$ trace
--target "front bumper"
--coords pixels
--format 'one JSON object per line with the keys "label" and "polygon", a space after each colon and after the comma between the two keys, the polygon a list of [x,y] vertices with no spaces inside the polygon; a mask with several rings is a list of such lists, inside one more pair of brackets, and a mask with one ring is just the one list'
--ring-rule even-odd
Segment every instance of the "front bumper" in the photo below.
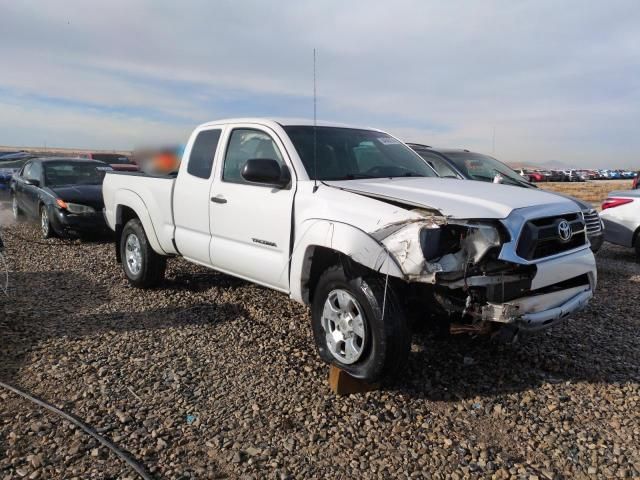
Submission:
{"label": "front bumper", "polygon": [[535,331],[550,327],[572,314],[584,309],[594,294],[589,284],[581,286],[550,293],[517,299],[503,304],[489,304],[483,307],[482,312],[483,320],[511,325],[523,331]]}
{"label": "front bumper", "polygon": [[104,234],[110,231],[106,223],[103,215],[101,211],[90,214],[73,214],[57,208],[53,208],[50,217],[51,224],[55,231],[60,234]]}
{"label": "front bumper", "polygon": [[597,253],[599,251],[603,244],[604,240],[604,233],[605,232],[601,231],[596,234],[587,235],[590,242],[590,247],[593,253]]}
{"label": "front bumper", "polygon": [[482,320],[509,325],[523,331],[535,331],[550,327],[574,313],[582,310],[593,296],[597,283],[597,270],[594,256],[590,248],[584,248],[573,253],[537,263],[536,268],[536,273],[532,279],[530,291],[524,296],[501,303],[490,302],[481,308],[481,314]]}

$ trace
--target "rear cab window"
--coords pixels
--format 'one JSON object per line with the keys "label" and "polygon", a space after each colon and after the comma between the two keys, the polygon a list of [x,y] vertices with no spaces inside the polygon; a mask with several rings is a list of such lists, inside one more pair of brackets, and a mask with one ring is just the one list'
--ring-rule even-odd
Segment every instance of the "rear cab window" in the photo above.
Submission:
{"label": "rear cab window", "polygon": [[198,133],[191,150],[187,167],[187,173],[193,176],[205,179],[209,179],[211,175],[213,164],[221,133],[221,129],[212,129],[210,130],[204,130]]}

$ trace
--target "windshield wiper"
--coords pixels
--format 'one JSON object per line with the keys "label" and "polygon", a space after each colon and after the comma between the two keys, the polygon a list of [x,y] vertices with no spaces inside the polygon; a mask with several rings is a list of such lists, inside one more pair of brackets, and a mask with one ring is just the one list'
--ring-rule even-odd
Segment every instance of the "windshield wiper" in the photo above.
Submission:
{"label": "windshield wiper", "polygon": [[348,174],[341,178],[335,179],[333,179],[334,181],[347,180],[367,179],[378,178],[382,178],[384,177],[370,175],[358,174]]}

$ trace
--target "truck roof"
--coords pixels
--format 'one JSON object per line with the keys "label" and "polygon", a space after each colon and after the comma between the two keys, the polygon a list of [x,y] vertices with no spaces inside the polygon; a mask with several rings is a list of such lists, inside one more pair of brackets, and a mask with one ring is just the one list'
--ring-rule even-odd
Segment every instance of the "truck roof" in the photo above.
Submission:
{"label": "truck roof", "polygon": [[[297,118],[260,117],[245,117],[241,118],[229,118],[206,122],[198,127],[218,125],[222,124],[245,123],[255,123],[273,127],[276,125],[285,126],[314,126],[314,121],[313,119]],[[380,131],[379,129],[368,127],[349,125],[336,122],[317,120],[315,124],[320,127],[328,127],[347,128],[362,129]]]}

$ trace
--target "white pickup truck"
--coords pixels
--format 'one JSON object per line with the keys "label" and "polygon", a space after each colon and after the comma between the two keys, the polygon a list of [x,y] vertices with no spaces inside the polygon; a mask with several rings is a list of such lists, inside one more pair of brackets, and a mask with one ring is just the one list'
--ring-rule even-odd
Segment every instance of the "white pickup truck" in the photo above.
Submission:
{"label": "white pickup truck", "polygon": [[439,178],[423,159],[397,139],[382,131],[329,124],[261,119],[235,119],[209,122],[196,128],[189,140],[177,175],[153,176],[142,173],[107,172],[103,188],[106,221],[116,233],[116,254],[130,283],[140,288],[156,286],[163,278],[167,258],[175,256],[278,290],[311,307],[313,333],[320,357],[359,378],[374,381],[402,364],[410,350],[411,332],[409,319],[476,334],[543,329],[586,306],[596,285],[596,265],[586,237],[584,218],[575,203],[555,195],[531,189]]}

